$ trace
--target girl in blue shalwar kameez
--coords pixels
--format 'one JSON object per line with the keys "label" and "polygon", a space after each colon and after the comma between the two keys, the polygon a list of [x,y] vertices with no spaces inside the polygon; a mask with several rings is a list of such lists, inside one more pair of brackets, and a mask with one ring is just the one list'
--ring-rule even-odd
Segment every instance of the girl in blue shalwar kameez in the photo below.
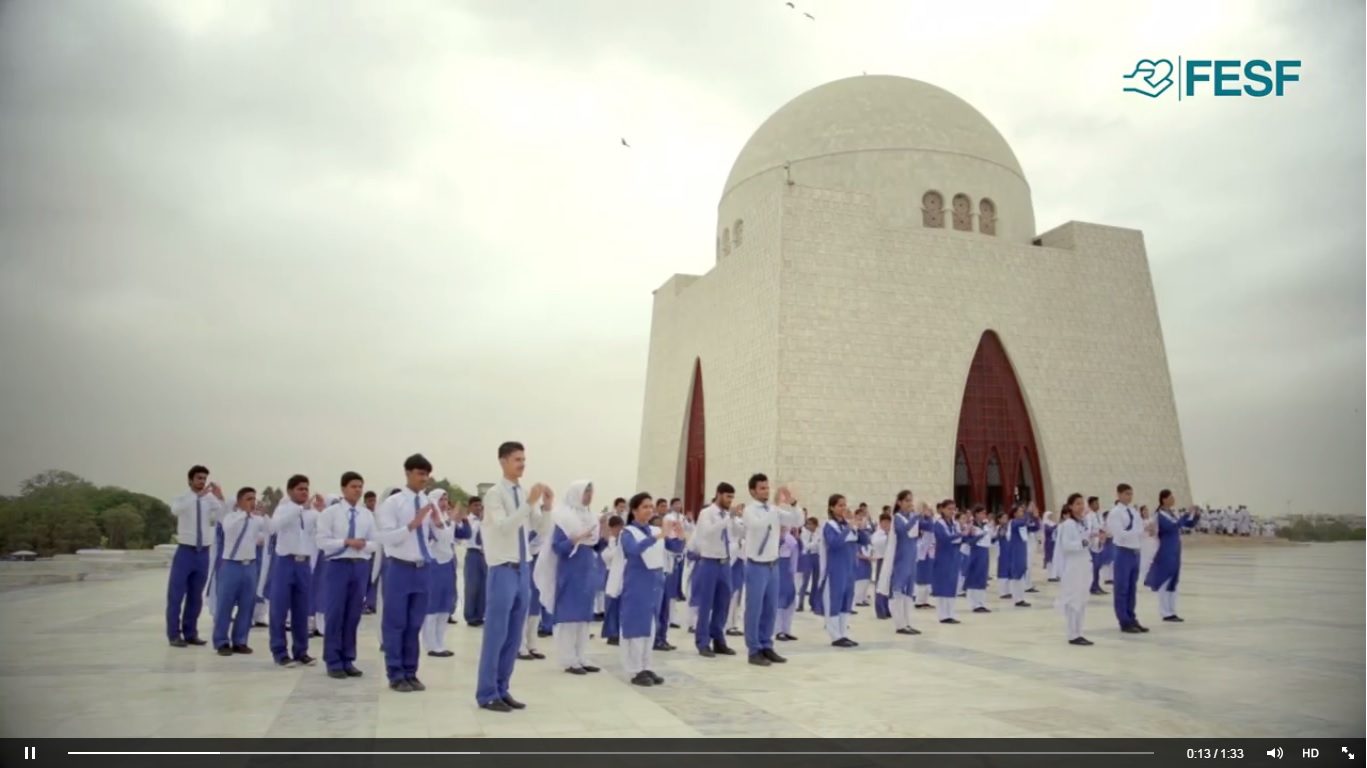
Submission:
{"label": "girl in blue shalwar kameez", "polygon": [[588,663],[587,656],[590,623],[593,619],[598,583],[596,576],[600,552],[606,548],[605,522],[589,508],[594,493],[591,481],[575,481],[568,489],[553,512],[549,546],[540,553],[533,576],[543,605],[552,618],[557,660],[567,673],[579,675],[598,672],[599,668]]}
{"label": "girl in blue shalwar kameez", "polygon": [[1145,579],[1145,586],[1158,593],[1159,611],[1163,620],[1170,622],[1184,622],[1176,613],[1176,594],[1181,566],[1181,529],[1194,527],[1199,520],[1199,513],[1195,516],[1179,515],[1173,511],[1175,497],[1169,489],[1160,492],[1159,509],[1156,516],[1158,529],[1158,548]]}
{"label": "girl in blue shalwar kameez", "polygon": [[932,579],[932,595],[936,601],[939,621],[943,624],[958,624],[953,610],[958,591],[963,533],[960,522],[956,519],[958,512],[956,504],[951,500],[937,502],[936,509],[939,516],[931,529],[935,539]]}
{"label": "girl in blue shalwar kameez", "polygon": [[818,543],[819,564],[817,589],[814,593],[813,611],[825,617],[826,629],[832,640],[832,646],[843,648],[854,647],[858,644],[848,637],[849,618],[853,610],[857,555],[861,548],[870,545],[868,529],[852,527],[847,519],[849,513],[845,497],[834,493],[828,500],[828,520],[821,528]]}
{"label": "girl in blue shalwar kameez", "polygon": [[645,687],[663,684],[665,680],[651,670],[656,624],[664,590],[666,550],[682,554],[684,544],[677,524],[665,523],[667,530],[649,525],[655,509],[650,493],[638,493],[628,502],[632,521],[624,528],[619,538],[621,553],[624,557],[623,582],[619,603],[620,617],[620,649],[622,664],[632,684]]}

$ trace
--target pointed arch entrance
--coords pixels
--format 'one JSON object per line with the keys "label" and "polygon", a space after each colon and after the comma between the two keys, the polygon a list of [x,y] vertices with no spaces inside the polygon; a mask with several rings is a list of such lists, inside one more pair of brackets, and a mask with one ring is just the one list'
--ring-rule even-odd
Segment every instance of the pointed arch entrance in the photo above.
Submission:
{"label": "pointed arch entrance", "polygon": [[959,463],[964,463],[964,473],[969,479],[968,487],[969,503],[982,503],[994,511],[1016,502],[1033,501],[1044,510],[1042,471],[1030,417],[1020,385],[1000,339],[993,330],[983,332],[971,363],[965,386],[958,424],[956,457],[956,487],[960,476]]}
{"label": "pointed arch entrance", "polygon": [[704,391],[700,360],[695,360],[685,421],[683,497],[685,511],[697,512],[704,506],[706,498],[706,445]]}

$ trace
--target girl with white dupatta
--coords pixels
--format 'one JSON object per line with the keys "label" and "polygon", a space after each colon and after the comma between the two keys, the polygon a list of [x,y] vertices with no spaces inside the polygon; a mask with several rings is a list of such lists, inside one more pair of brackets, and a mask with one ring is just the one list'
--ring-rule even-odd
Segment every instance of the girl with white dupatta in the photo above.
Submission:
{"label": "girl with white dupatta", "polygon": [[1082,521],[1087,511],[1082,494],[1070,494],[1062,513],[1062,522],[1058,525],[1055,558],[1059,565],[1059,591],[1054,605],[1065,617],[1068,644],[1078,646],[1094,645],[1082,633],[1092,578],[1092,552],[1100,547],[1099,533],[1090,533]]}
{"label": "girl with white dupatta", "polygon": [[1059,560],[1056,553],[1057,537],[1057,528],[1059,521],[1055,519],[1053,511],[1044,513],[1042,522],[1044,561],[1048,582],[1059,582]]}
{"label": "girl with white dupatta", "polygon": [[861,518],[861,527],[852,526],[846,500],[842,494],[832,494],[828,500],[828,519],[820,530],[818,541],[819,569],[817,589],[813,597],[813,610],[825,618],[825,627],[834,647],[850,648],[858,645],[848,637],[849,618],[853,611],[857,555],[861,548],[871,544],[867,527],[867,517]]}
{"label": "girl with white dupatta", "polygon": [[1143,530],[1143,538],[1140,549],[1139,579],[1141,584],[1145,582],[1152,563],[1159,547],[1157,521],[1147,506],[1140,506],[1140,517],[1144,521]]}
{"label": "girl with white dupatta", "polygon": [[557,660],[567,673],[578,675],[600,672],[600,668],[589,664],[587,658],[590,624],[593,619],[598,584],[596,576],[599,553],[607,547],[606,522],[589,508],[593,497],[592,481],[583,480],[572,483],[552,511],[552,529],[549,546],[543,548],[538,558],[533,575],[542,604],[552,619]]}
{"label": "girl with white dupatta", "polygon": [[876,594],[889,598],[889,607],[896,633],[906,635],[919,635],[920,631],[913,628],[911,622],[913,608],[921,519],[913,510],[914,500],[911,490],[902,490],[897,495],[883,558],[883,567],[878,575]]}
{"label": "girl with white dupatta", "polygon": [[433,518],[442,522],[441,527],[431,526],[428,533],[427,549],[433,559],[426,569],[428,579],[427,612],[420,630],[420,639],[428,657],[450,658],[455,654],[444,646],[444,640],[448,626],[448,618],[456,609],[456,568],[454,523],[456,519],[451,515],[452,509],[446,490],[434,489],[428,496],[428,501],[434,508]]}

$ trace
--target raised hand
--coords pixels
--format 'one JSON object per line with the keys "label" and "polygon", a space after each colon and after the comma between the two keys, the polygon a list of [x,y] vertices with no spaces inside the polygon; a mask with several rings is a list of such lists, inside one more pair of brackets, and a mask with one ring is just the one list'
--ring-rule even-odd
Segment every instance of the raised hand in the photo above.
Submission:
{"label": "raised hand", "polygon": [[216,482],[209,482],[207,487],[209,492],[220,501],[224,500],[222,489]]}

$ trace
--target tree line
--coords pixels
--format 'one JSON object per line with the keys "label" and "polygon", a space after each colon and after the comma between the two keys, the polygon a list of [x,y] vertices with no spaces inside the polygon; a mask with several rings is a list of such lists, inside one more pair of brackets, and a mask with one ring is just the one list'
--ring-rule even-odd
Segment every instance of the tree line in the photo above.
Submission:
{"label": "tree line", "polygon": [[1363,528],[1363,521],[1337,517],[1328,517],[1318,518],[1310,516],[1298,516],[1288,523],[1280,525],[1275,532],[1278,537],[1297,542],[1326,542],[1359,541],[1367,540],[1367,528]]}
{"label": "tree line", "polygon": [[[30,549],[45,557],[57,554],[69,554],[85,548],[145,549],[174,540],[176,522],[167,503],[155,497],[116,486],[98,486],[73,473],[62,470],[46,470],[24,481],[17,496],[0,496],[0,554]],[[453,503],[465,503],[469,496],[460,486],[443,478],[429,481],[427,490],[445,489]],[[257,494],[271,512],[284,496],[283,489],[267,485]],[[225,495],[237,489],[224,487]]]}

